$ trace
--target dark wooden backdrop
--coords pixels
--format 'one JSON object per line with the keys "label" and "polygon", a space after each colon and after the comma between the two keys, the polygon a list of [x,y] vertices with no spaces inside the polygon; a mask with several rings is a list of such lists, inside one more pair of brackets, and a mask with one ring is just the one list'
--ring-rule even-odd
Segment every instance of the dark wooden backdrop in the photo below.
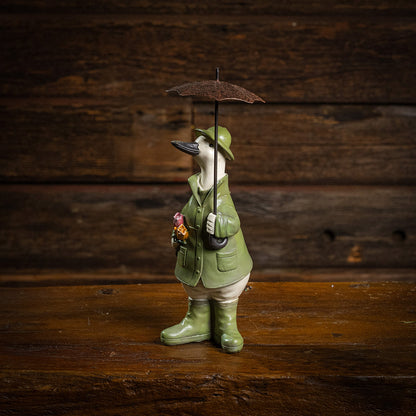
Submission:
{"label": "dark wooden backdrop", "polygon": [[301,280],[412,279],[416,265],[416,76],[416,4],[413,0],[227,1],[196,2],[121,0],[94,1],[6,0],[0,4],[1,135],[0,140],[0,280],[4,284],[55,282],[60,283],[99,281],[172,281],[175,257],[170,247],[171,216],[184,205],[190,192],[185,181],[195,169],[190,158],[172,149],[170,139],[192,140],[192,127],[206,128],[213,124],[212,104],[166,96],[165,89],[183,82],[213,78],[219,65],[222,79],[245,87],[266,99],[267,105],[221,104],[220,123],[231,130],[236,161],[228,165],[232,192],[255,264],[254,279]]}

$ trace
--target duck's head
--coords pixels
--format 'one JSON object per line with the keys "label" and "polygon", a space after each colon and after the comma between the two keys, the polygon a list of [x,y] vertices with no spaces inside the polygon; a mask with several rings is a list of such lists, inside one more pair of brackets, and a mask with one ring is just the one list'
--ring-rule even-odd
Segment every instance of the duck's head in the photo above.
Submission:
{"label": "duck's head", "polygon": [[[195,161],[201,166],[213,165],[214,161],[214,147],[215,133],[214,126],[206,130],[194,129],[198,136],[195,141],[190,143],[181,141],[173,141],[171,142],[173,146],[182,151],[195,157]],[[218,126],[218,146],[219,152],[218,157],[230,160],[234,160],[234,156],[230,150],[231,140],[231,135],[225,127]]]}

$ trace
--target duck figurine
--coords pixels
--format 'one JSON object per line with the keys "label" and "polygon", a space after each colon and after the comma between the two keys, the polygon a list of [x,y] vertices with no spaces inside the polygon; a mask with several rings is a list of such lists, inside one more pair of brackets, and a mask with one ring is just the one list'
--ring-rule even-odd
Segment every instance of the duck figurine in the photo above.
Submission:
{"label": "duck figurine", "polygon": [[[232,137],[225,127],[218,126],[218,152],[214,152],[215,127],[204,129],[194,129],[198,138],[193,142],[172,141],[172,145],[179,150],[192,156],[200,168],[200,172],[192,176],[188,180],[192,193],[191,197],[180,213],[175,214],[172,241],[177,253],[175,275],[182,284],[188,296],[188,311],[181,322],[162,331],[160,337],[162,343],[169,346],[203,341],[211,339],[227,353],[235,353],[242,350],[244,341],[237,327],[237,307],[239,297],[248,283],[253,264],[240,227],[240,221],[230,194],[228,183],[228,176],[225,171],[226,161],[234,161],[234,156],[230,149]],[[215,176],[213,172],[215,169],[215,159],[217,159]],[[217,183],[214,187],[214,177],[217,177]]]}

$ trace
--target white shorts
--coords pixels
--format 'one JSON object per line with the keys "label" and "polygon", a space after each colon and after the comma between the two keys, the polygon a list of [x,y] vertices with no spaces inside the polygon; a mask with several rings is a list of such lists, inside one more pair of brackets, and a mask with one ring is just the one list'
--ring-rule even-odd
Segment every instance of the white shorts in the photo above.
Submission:
{"label": "white shorts", "polygon": [[250,274],[247,275],[247,276],[237,282],[224,287],[210,289],[203,286],[202,280],[199,281],[197,285],[193,287],[183,284],[183,286],[188,295],[190,299],[195,300],[210,300],[212,299],[218,302],[224,303],[228,303],[237,300],[240,295],[244,290],[249,280]]}

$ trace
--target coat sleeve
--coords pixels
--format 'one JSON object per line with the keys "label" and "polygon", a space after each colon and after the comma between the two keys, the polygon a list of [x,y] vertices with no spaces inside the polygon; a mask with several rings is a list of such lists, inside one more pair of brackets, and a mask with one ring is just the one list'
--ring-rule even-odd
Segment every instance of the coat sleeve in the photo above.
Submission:
{"label": "coat sleeve", "polygon": [[215,226],[215,237],[220,238],[230,237],[234,235],[239,231],[240,227],[240,221],[231,198],[228,194],[227,197],[223,198],[219,201],[218,209]]}

